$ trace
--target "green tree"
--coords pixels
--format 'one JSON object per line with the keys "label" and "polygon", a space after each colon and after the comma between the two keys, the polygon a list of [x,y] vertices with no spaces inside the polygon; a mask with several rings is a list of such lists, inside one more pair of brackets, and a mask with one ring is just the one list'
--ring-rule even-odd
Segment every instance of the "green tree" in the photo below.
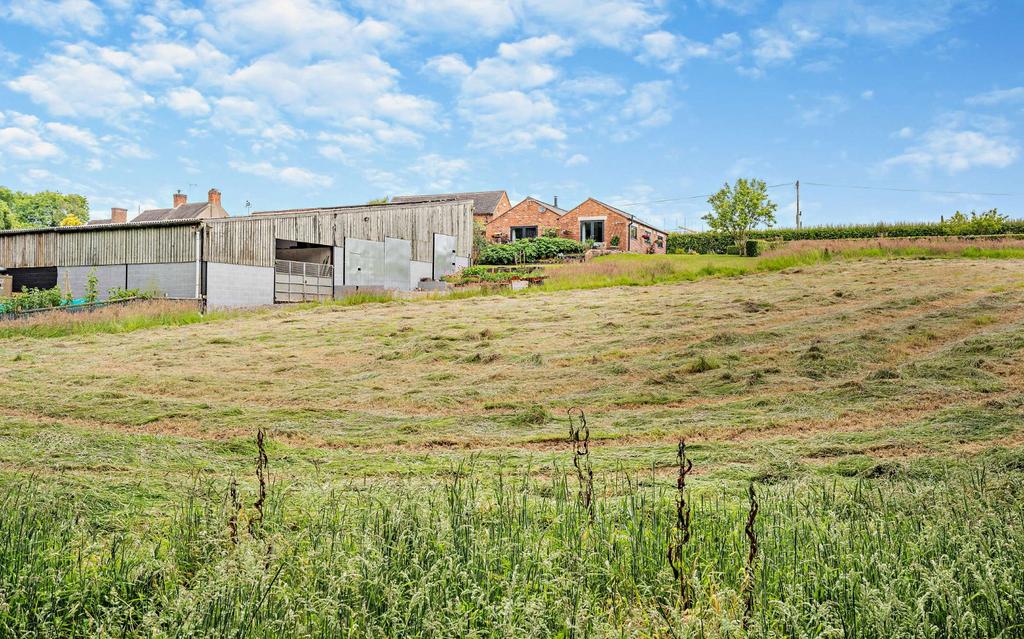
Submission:
{"label": "green tree", "polygon": [[14,222],[13,217],[13,213],[8,203],[2,199],[0,199],[0,230],[5,230],[13,228]]}
{"label": "green tree", "polygon": [[[76,194],[63,194],[51,191],[44,191],[35,194],[20,192],[14,192],[12,209],[16,225],[31,227],[50,227],[57,226],[71,214],[83,222],[89,219],[88,201],[84,196]],[[0,193],[0,198],[4,197],[4,193]]]}
{"label": "green tree", "polygon": [[708,199],[713,211],[702,217],[713,231],[730,235],[745,254],[747,237],[751,230],[762,224],[769,227],[775,224],[775,212],[778,206],[768,198],[766,182],[761,180],[738,178],[733,187],[726,183],[722,189]]}

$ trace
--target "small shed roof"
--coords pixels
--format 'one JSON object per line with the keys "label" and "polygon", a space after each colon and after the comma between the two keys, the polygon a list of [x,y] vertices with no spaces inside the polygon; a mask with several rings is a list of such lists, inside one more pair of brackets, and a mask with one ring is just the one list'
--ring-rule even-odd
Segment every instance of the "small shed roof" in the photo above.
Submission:
{"label": "small shed roof", "polygon": [[209,202],[198,202],[196,203],[186,203],[174,208],[156,209],[152,209],[144,211],[133,219],[131,223],[173,220],[194,219],[198,219],[209,205]]}
{"label": "small shed roof", "polygon": [[494,214],[502,198],[506,193],[503,189],[494,191],[469,192],[440,194],[412,195],[393,196],[390,203],[414,203],[470,199],[474,201],[474,214]]}

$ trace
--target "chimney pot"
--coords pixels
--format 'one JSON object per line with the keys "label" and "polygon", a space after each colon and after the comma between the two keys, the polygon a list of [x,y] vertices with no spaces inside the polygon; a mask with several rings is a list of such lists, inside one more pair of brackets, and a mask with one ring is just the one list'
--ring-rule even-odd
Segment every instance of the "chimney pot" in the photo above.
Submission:
{"label": "chimney pot", "polygon": [[112,223],[117,224],[122,224],[127,223],[127,209],[123,208],[113,207],[111,209],[111,219]]}
{"label": "chimney pot", "polygon": [[558,197],[556,194],[553,198],[553,204],[557,209],[558,205]]}
{"label": "chimney pot", "polygon": [[221,205],[221,195],[220,191],[215,188],[211,188],[208,193],[208,202],[211,204]]}
{"label": "chimney pot", "polygon": [[177,192],[173,194],[173,208],[176,208],[186,203],[187,201],[187,195],[178,190]]}

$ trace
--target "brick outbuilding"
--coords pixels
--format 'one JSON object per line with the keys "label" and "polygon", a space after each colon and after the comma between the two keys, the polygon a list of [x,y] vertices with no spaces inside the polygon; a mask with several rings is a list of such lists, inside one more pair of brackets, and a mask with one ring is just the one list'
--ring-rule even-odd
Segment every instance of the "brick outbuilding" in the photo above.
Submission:
{"label": "brick outbuilding", "polygon": [[485,234],[489,241],[500,243],[541,236],[549,229],[553,229],[556,233],[560,234],[560,219],[568,212],[554,205],[538,200],[532,197],[528,197],[523,200],[503,213],[492,218],[485,227]]}
{"label": "brick outbuilding", "polygon": [[559,237],[583,241],[592,240],[604,248],[617,249],[625,252],[666,254],[667,233],[642,221],[631,214],[593,198],[589,198],[559,218]]}

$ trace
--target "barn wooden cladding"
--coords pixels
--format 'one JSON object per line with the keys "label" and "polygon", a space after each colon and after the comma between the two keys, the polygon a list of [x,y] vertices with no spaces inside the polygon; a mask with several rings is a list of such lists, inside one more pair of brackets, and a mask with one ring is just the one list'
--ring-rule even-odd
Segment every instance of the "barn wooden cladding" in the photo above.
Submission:
{"label": "barn wooden cladding", "polygon": [[412,241],[412,260],[431,262],[433,258],[433,235],[437,233],[456,236],[458,254],[468,256],[472,248],[472,202],[459,201],[426,205],[349,207],[297,213],[288,211],[258,214],[250,217],[209,220],[205,222],[204,261],[257,266],[273,266],[275,259],[275,238],[331,246],[344,246],[344,238],[350,238],[383,242],[387,237],[406,239]]}
{"label": "barn wooden cladding", "polygon": [[199,223],[191,222],[187,224],[109,228],[82,230],[53,229],[5,234],[0,234],[0,267],[17,268],[52,266],[95,266],[123,264],[190,262],[195,260],[195,234]]}

